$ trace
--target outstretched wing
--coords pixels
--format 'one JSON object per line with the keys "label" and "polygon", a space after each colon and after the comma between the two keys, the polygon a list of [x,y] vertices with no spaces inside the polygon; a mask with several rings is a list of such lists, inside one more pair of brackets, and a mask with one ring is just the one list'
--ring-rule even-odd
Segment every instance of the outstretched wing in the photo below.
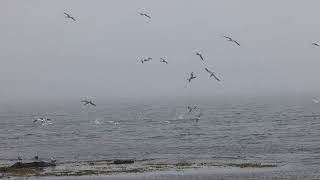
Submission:
{"label": "outstretched wing", "polygon": [[209,73],[212,74],[212,71],[211,71],[207,68],[204,69]]}
{"label": "outstretched wing", "polygon": [[220,79],[213,73],[210,75],[213,76],[216,80],[220,82]]}
{"label": "outstretched wing", "polygon": [[232,41],[232,38],[227,36],[222,36],[225,38],[231,41]]}
{"label": "outstretched wing", "polygon": [[234,40],[232,41],[235,43],[239,46],[241,45],[236,41]]}

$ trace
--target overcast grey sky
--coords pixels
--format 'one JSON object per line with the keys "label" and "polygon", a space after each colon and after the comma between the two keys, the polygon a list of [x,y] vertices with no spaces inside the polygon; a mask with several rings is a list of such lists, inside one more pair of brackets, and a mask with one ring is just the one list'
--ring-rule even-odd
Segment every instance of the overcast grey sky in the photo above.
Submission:
{"label": "overcast grey sky", "polygon": [[[30,0],[26,1],[12,0],[0,0],[0,99],[37,98],[59,98],[106,97],[165,96],[185,95],[185,96],[252,93],[257,94],[284,92],[299,93],[320,91],[320,48],[311,46],[311,42],[320,40],[319,0],[216,0],[91,0]],[[222,80],[219,84],[204,71],[204,67],[214,70]],[[228,35],[242,43],[240,48],[222,38],[221,35]],[[199,78],[189,83],[185,80],[192,70]],[[203,53],[206,62],[203,63],[192,53],[197,50]],[[143,64],[138,61],[143,57],[154,57],[153,61]],[[146,12],[152,16],[151,21],[136,14],[140,12]],[[65,18],[63,12],[69,13],[76,18],[77,23]],[[159,57],[165,57],[169,62],[168,66],[159,62]]]}

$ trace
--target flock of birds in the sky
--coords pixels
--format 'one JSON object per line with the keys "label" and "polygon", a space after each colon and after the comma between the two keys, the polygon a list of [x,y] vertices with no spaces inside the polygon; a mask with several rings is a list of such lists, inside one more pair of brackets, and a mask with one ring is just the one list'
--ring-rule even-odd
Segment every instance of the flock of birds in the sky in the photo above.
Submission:
{"label": "flock of birds in the sky", "polygon": [[[202,115],[202,113],[201,109],[196,106],[187,106],[187,113],[191,113],[196,110],[199,110],[199,114],[195,115],[195,120],[198,121]],[[51,119],[47,118],[38,118],[33,121],[34,123],[39,122],[43,125],[45,125],[52,124]],[[216,75],[216,73],[210,70],[206,67],[204,69],[210,76],[208,77],[213,77],[216,81],[220,82],[221,80]],[[96,107],[96,105],[92,100],[86,99],[79,102],[81,102],[85,106],[91,106]],[[222,38],[224,38],[228,41],[235,44],[235,45],[240,46],[240,43],[236,40],[228,36],[222,36]],[[187,80],[189,83],[193,80],[197,78],[199,78],[193,73],[195,72],[191,72]],[[153,58],[149,57],[145,58],[143,58],[139,61],[143,64],[153,60]],[[199,57],[201,61],[205,62],[205,60],[202,54],[202,53],[198,52],[198,51],[193,54]],[[64,13],[65,17],[73,21],[76,21],[76,18],[65,12]],[[151,19],[151,16],[148,14],[139,12],[138,15],[139,15],[146,18]],[[169,64],[169,62],[164,58],[160,58],[160,62],[165,64]],[[320,46],[320,43],[316,42],[313,42],[312,45],[315,46]],[[320,100],[316,99],[311,100],[315,103],[319,103],[320,101]],[[20,161],[22,160],[22,156],[19,152],[18,159]],[[37,154],[34,158],[34,160],[39,160],[38,152]],[[55,158],[50,158],[51,162],[56,162]]]}

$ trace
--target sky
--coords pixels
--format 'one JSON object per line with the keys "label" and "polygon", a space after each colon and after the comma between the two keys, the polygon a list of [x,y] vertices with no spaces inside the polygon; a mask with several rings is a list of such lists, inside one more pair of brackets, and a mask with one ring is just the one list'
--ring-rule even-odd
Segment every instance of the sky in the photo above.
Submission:
{"label": "sky", "polygon": [[[161,0],[95,0],[91,1],[83,0],[30,0],[26,1],[12,0],[1,0],[0,8],[0,99],[12,99],[91,98],[185,96],[204,96],[246,94],[291,93],[300,94],[319,91],[320,63],[320,47],[311,46],[312,42],[320,41],[320,23],[318,14],[319,0],[270,0],[266,1],[254,0]],[[217,82],[204,71],[205,67],[215,72],[222,82]],[[225,40],[222,35],[230,36],[240,43],[241,47]],[[186,79],[192,71],[198,77],[190,83]],[[76,22],[65,18],[64,11],[76,17]],[[153,61],[141,64],[140,58],[152,57]],[[137,14],[141,11],[152,16],[150,20]],[[193,52],[199,51],[204,55],[204,63]],[[166,58],[169,64],[160,63],[160,57]]]}

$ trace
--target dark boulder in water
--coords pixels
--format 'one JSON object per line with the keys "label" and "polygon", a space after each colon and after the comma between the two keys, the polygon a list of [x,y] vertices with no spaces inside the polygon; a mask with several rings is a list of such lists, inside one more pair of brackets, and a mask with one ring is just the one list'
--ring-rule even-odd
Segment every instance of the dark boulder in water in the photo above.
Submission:
{"label": "dark boulder in water", "polygon": [[133,164],[134,162],[134,160],[127,160],[129,159],[125,160],[123,160],[117,159],[119,160],[115,160],[114,159],[113,164]]}
{"label": "dark boulder in water", "polygon": [[50,167],[56,166],[56,164],[54,163],[52,163],[41,161],[37,162],[33,162],[27,163],[18,162],[11,166],[11,168],[35,168]]}

